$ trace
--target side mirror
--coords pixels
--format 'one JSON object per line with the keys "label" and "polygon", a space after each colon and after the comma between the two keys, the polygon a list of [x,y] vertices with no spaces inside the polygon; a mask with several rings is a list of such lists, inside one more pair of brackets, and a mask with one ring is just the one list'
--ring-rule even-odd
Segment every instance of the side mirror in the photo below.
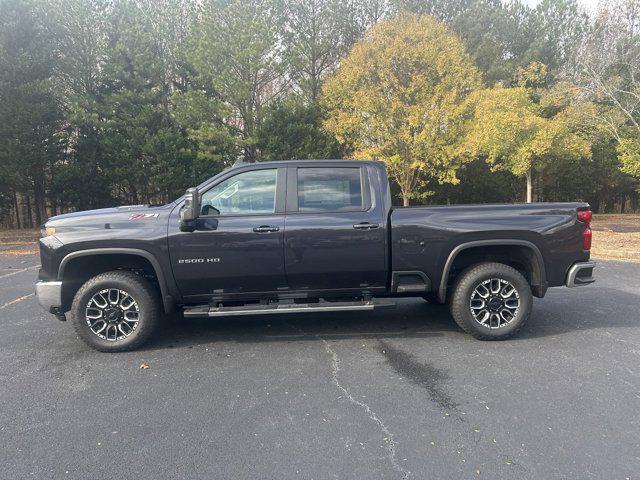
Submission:
{"label": "side mirror", "polygon": [[195,230],[195,222],[200,214],[200,194],[197,188],[193,187],[186,190],[185,197],[185,203],[180,213],[180,227],[181,231],[191,232]]}

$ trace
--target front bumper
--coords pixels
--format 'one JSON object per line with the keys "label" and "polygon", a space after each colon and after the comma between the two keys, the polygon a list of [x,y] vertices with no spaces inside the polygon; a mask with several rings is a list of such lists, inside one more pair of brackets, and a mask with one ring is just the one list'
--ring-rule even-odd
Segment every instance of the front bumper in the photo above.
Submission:
{"label": "front bumper", "polygon": [[569,270],[567,274],[566,283],[565,283],[567,287],[575,287],[587,285],[596,281],[593,275],[593,270],[596,266],[595,262],[589,261],[587,262],[579,262],[574,264]]}
{"label": "front bumper", "polygon": [[42,307],[50,313],[56,314],[60,314],[60,312],[62,301],[62,281],[37,281],[35,291],[37,300]]}

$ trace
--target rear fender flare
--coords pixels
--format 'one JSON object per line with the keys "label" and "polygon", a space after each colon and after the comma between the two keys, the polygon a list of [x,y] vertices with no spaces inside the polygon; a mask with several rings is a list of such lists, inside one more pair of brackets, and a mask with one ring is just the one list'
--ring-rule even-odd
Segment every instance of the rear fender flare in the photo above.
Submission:
{"label": "rear fender flare", "polygon": [[444,303],[447,295],[447,285],[450,270],[458,254],[470,248],[486,246],[522,246],[527,248],[532,251],[537,262],[537,266],[539,273],[539,277],[538,282],[534,283],[532,278],[532,284],[540,290],[543,295],[547,287],[545,264],[542,254],[537,246],[530,241],[514,239],[495,239],[493,240],[483,240],[464,243],[457,246],[450,253],[445,264],[438,292],[438,300]]}

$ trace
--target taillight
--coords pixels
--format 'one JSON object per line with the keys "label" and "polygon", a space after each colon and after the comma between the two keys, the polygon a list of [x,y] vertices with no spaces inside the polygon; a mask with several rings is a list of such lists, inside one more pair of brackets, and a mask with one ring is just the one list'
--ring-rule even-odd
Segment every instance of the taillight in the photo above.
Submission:
{"label": "taillight", "polygon": [[583,250],[590,250],[592,242],[592,231],[590,225],[592,217],[592,211],[588,210],[577,211],[577,216],[578,220],[586,224],[585,230],[583,234]]}
{"label": "taillight", "polygon": [[577,211],[577,216],[578,220],[589,225],[591,221],[592,217],[592,211],[588,210]]}

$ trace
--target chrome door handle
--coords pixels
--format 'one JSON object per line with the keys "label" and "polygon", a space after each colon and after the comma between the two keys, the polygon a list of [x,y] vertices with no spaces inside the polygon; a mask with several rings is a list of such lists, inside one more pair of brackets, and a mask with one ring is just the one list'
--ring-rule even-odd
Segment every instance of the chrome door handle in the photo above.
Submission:
{"label": "chrome door handle", "polygon": [[262,226],[252,228],[254,232],[258,233],[262,233],[275,232],[279,231],[279,227],[275,226],[276,227],[264,225]]}
{"label": "chrome door handle", "polygon": [[379,227],[379,225],[377,224],[367,222],[363,222],[358,224],[354,224],[353,227],[355,229],[367,230],[371,229],[375,229]]}

